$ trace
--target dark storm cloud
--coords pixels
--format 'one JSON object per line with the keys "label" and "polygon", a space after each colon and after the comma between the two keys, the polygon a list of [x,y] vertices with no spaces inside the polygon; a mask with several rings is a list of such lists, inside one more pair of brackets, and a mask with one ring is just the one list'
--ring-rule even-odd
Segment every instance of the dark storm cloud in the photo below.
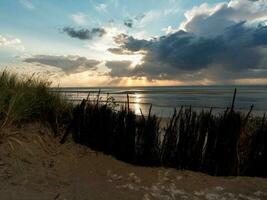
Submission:
{"label": "dark storm cloud", "polygon": [[110,70],[111,68],[111,72],[109,74],[110,76],[121,77],[127,76],[131,76],[131,72],[130,72],[129,68],[131,64],[131,61],[108,61],[107,60],[106,65]]}
{"label": "dark storm cloud", "polygon": [[120,44],[122,49],[127,50],[133,52],[139,51],[141,50],[145,50],[147,46],[148,47],[152,45],[151,44],[154,42],[146,40],[139,40],[134,38],[134,37],[126,35],[127,34],[120,34],[113,38],[115,43]]}
{"label": "dark storm cloud", "polygon": [[[133,53],[141,51],[146,51],[145,55],[143,59],[143,64],[136,66],[135,69],[129,71],[125,68],[117,74],[122,77],[124,72],[126,76],[145,76],[151,79],[191,79],[226,75],[224,79],[230,78],[255,77],[255,70],[266,70],[267,44],[267,26],[249,27],[245,25],[245,22],[240,22],[227,28],[219,35],[215,37],[210,37],[198,36],[194,34],[183,31],[179,31],[153,40],[140,40],[124,34],[116,36],[114,40],[120,47],[122,51],[129,51]],[[115,77],[117,71],[113,71],[114,67],[107,66],[112,70],[111,73]]]}
{"label": "dark storm cloud", "polygon": [[267,31],[267,26],[264,26],[260,25],[257,30],[253,33],[254,35],[254,42],[259,45],[264,44],[266,45],[267,43],[267,39],[266,35]]}
{"label": "dark storm cloud", "polygon": [[73,38],[77,38],[81,40],[91,40],[95,37],[101,37],[106,34],[106,30],[103,28],[92,28],[91,30],[87,29],[75,29],[71,27],[66,27],[64,28],[63,29],[63,33],[65,33],[69,36]]}
{"label": "dark storm cloud", "polygon": [[96,69],[96,65],[100,64],[100,61],[88,59],[84,57],[72,56],[61,56],[41,55],[37,55],[32,57],[24,59],[23,61],[27,63],[29,63],[41,65],[50,66],[58,68],[65,72],[66,74],[70,74],[82,72],[90,70],[94,70]]}
{"label": "dark storm cloud", "polygon": [[124,25],[129,28],[132,28],[133,26],[133,20],[131,19],[126,20],[124,21]]}

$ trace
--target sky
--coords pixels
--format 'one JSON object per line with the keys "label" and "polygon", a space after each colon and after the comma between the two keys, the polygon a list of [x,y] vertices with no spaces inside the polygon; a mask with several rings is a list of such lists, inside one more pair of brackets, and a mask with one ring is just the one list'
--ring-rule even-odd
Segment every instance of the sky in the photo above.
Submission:
{"label": "sky", "polygon": [[66,86],[150,86],[173,85],[257,84],[267,84],[267,0],[157,0],[25,0],[0,0],[0,71],[5,70],[13,71],[24,76],[34,75],[52,81],[53,85]]}

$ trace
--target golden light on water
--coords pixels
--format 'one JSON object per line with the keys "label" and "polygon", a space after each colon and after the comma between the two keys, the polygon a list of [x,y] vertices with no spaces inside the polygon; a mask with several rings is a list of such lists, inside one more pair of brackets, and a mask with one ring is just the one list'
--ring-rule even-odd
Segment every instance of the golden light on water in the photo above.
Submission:
{"label": "golden light on water", "polygon": [[140,115],[141,115],[140,109],[141,107],[142,94],[135,93],[133,96],[133,100],[134,104],[133,105],[133,109],[135,113],[135,114]]}

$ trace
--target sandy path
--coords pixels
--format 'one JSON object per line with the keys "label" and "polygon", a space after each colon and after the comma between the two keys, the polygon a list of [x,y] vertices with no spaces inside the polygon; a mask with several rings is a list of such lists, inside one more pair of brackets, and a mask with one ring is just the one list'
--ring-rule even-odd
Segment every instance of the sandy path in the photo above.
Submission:
{"label": "sandy path", "polygon": [[146,200],[151,199],[181,199],[232,200],[236,199],[245,200],[267,200],[267,179],[259,178],[237,177],[213,177],[199,173],[187,171],[179,171],[172,169],[139,167],[124,163],[100,153],[97,154],[93,151],[85,147],[68,142],[63,145],[58,145],[58,140],[47,134],[48,130],[36,125],[27,126],[20,130],[9,130],[8,132],[19,132],[19,134],[8,138],[2,141],[0,145],[0,200],[29,200],[42,199],[53,200],[114,199],[142,199]]}

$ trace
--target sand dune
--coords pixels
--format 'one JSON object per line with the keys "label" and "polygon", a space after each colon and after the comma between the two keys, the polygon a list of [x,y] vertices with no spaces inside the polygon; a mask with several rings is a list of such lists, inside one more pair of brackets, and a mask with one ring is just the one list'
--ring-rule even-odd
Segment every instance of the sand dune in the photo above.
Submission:
{"label": "sand dune", "polygon": [[179,171],[172,169],[141,167],[130,165],[117,160],[109,156],[94,152],[88,148],[73,143],[69,141],[63,145],[58,144],[58,139],[49,134],[49,130],[37,124],[24,126],[20,129],[10,129],[6,131],[12,136],[5,137],[0,145],[0,200],[31,200],[40,199],[62,200],[122,199],[165,200],[181,199],[198,200],[202,199],[209,200],[233,200],[237,199],[244,200],[262,200],[267,199],[267,179],[246,177],[213,177],[200,173],[188,171]]}

